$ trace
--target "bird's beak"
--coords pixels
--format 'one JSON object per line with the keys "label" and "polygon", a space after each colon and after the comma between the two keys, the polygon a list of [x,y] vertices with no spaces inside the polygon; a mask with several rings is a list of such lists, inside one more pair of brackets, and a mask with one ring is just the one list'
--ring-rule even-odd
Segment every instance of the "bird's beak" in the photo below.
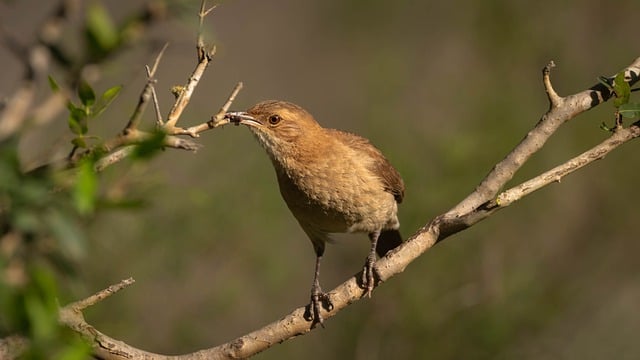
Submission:
{"label": "bird's beak", "polygon": [[250,126],[259,126],[262,124],[246,112],[227,112],[224,117],[229,120],[229,122],[235,125],[239,125],[242,124]]}

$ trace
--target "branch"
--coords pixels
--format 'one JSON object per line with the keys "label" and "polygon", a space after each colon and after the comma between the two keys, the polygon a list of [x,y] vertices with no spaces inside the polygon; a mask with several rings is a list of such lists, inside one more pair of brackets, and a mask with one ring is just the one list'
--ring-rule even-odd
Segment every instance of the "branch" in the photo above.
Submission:
{"label": "branch", "polygon": [[5,338],[0,339],[0,359],[12,359],[16,358],[27,350],[29,344],[28,340],[24,337],[17,335],[12,335]]}
{"label": "branch", "polygon": [[[603,157],[622,144],[640,136],[640,120],[627,127],[617,126],[611,136],[589,150],[542,174],[497,195],[499,190],[534,152],[538,151],[544,143],[558,128],[561,124],[587,110],[609,99],[612,95],[606,87],[597,85],[588,90],[565,97],[557,95],[550,84],[550,69],[554,64],[550,63],[543,71],[543,82],[550,101],[550,108],[538,123],[504,160],[497,164],[472,194],[449,211],[436,217],[425,225],[400,246],[376,262],[377,286],[403,271],[412,261],[431,248],[438,242],[490,216],[496,211],[522,199],[536,190],[558,181],[563,177]],[[299,307],[279,320],[222,345],[190,354],[170,357],[145,352],[108,337],[85,322],[80,311],[87,306],[94,304],[111,293],[108,289],[87,299],[67,306],[61,311],[66,313],[60,318],[70,327],[92,341],[101,356],[106,359],[142,358],[147,359],[226,359],[245,358],[256,354],[274,345],[311,331],[310,324],[304,316],[307,307]],[[361,299],[364,293],[360,283],[361,276],[359,272],[329,292],[334,308],[329,312],[322,309],[322,316],[326,319],[333,317],[341,310]],[[640,57],[626,69],[629,84],[637,83],[640,72]],[[240,83],[228,98],[231,102],[241,87]],[[225,104],[221,111],[229,107]],[[213,122],[217,116],[211,116]]]}
{"label": "branch", "polygon": [[[403,271],[412,262],[439,242],[467,228],[540,189],[600,159],[621,145],[640,136],[640,121],[625,127],[618,124],[609,138],[574,158],[510,189],[500,192],[532,155],[539,151],[560,126],[584,112],[606,101],[614,94],[607,86],[598,83],[587,90],[564,97],[557,94],[552,85],[550,74],[555,64],[551,61],[543,70],[542,79],[549,102],[549,108],[535,126],[505,158],[498,162],[472,193],[451,209],[431,220],[400,246],[376,262],[377,286]],[[298,307],[282,318],[252,332],[221,345],[189,354],[171,357],[146,352],[105,335],[86,322],[82,311],[134,283],[132,279],[126,279],[85,299],[60,308],[59,321],[92,343],[98,356],[105,359],[126,359],[133,358],[156,359],[221,359],[246,358],[296,336],[311,332],[310,324],[305,318],[306,307]],[[206,49],[203,38],[204,19],[216,6],[207,9],[203,0],[198,14],[199,26],[196,46],[198,62],[187,82],[178,95],[167,117],[167,122],[162,121],[154,85],[154,76],[164,49],[157,56],[152,68],[146,67],[148,80],[140,96],[139,102],[122,133],[106,142],[104,146],[109,153],[95,164],[96,170],[101,170],[132,154],[136,145],[149,139],[153,134],[139,129],[142,115],[150,99],[154,102],[157,126],[167,133],[163,146],[192,150],[197,149],[198,144],[177,135],[197,137],[199,133],[229,123],[222,118],[242,87],[242,83],[237,84],[219,112],[204,123],[184,129],[176,125],[215,52],[215,47]],[[361,271],[329,292],[334,308],[329,312],[321,309],[323,318],[328,319],[362,298],[364,294],[361,283]],[[16,96],[8,102],[0,119],[0,139],[12,134],[16,126],[4,119],[23,119],[26,113],[25,107],[32,102],[33,90],[26,87],[20,97]],[[640,56],[625,69],[625,79],[631,86],[639,80]],[[0,357],[5,348],[25,348],[24,340],[16,336],[0,340]]]}
{"label": "branch", "polygon": [[99,159],[94,165],[94,170],[99,173],[109,166],[114,164],[128,157],[132,154],[135,149],[134,145],[122,147]]}
{"label": "branch", "polygon": [[140,95],[138,103],[123,132],[133,129],[137,129],[140,123],[143,114],[150,99],[153,97],[153,99],[157,104],[157,96],[155,96],[155,90],[154,85],[155,81],[154,76],[160,61],[168,45],[169,44],[165,44],[156,57],[154,63],[153,67],[150,71],[147,66],[147,82]]}
{"label": "branch", "polygon": [[228,124],[229,120],[224,118],[224,116],[229,110],[238,93],[243,88],[243,83],[239,81],[230,94],[227,100],[215,115],[212,116],[210,120],[204,123],[185,129],[183,133],[189,135],[193,137],[197,137],[200,132],[211,129]]}
{"label": "branch", "polygon": [[[468,213],[495,197],[499,191],[514,175],[519,168],[536,152],[541,149],[553,133],[563,124],[569,120],[609,99],[612,95],[611,91],[601,83],[597,83],[589,89],[563,98],[556,94],[551,84],[550,77],[550,69],[556,65],[551,62],[543,70],[543,81],[550,103],[550,109],[542,117],[536,126],[525,137],[503,160],[497,164],[471,194],[451,210],[452,215],[459,213]],[[631,86],[637,82],[640,71],[640,57],[625,69],[626,79]]]}
{"label": "branch", "polygon": [[66,306],[60,311],[60,315],[63,320],[67,311],[75,312],[79,312],[107,298],[125,288],[136,282],[133,278],[129,278],[121,281],[120,283],[109,286],[109,287],[98,292],[85,299],[72,303]]}
{"label": "branch", "polygon": [[[606,87],[598,84],[588,90],[562,98],[552,88],[550,78],[550,70],[553,64],[551,63],[543,69],[543,81],[551,104],[549,110],[516,148],[505,157],[467,198],[445,214],[439,215],[414,234],[404,243],[376,262],[376,269],[380,277],[380,283],[402,272],[412,261],[432,247],[438,242],[486,218],[499,209],[503,208],[541,188],[599,159],[622,144],[640,136],[640,122],[635,123],[625,129],[617,129],[610,138],[579,156],[504,193],[497,199],[490,202],[500,189],[528,159],[531,155],[540,149],[546,141],[563,123],[585,111],[609,99],[612,94]],[[241,358],[253,355],[287,339],[309,332],[309,323],[304,320],[304,308],[298,308],[283,318],[258,330],[212,349],[209,356],[220,358]],[[335,308],[330,312],[323,311],[322,317],[327,318],[332,317],[348,305],[360,300],[363,295],[363,291],[358,282],[361,277],[361,271],[328,293]],[[637,81],[640,73],[640,57],[626,69],[626,79],[631,85]]]}
{"label": "branch", "polygon": [[501,193],[488,207],[491,208],[495,205],[500,208],[508,206],[533,192],[554,182],[560,182],[563,177],[597,160],[601,160],[610,152],[624,143],[639,136],[640,136],[640,122],[637,122],[627,128],[616,129],[613,135],[598,145],[561,165],[554,168],[521,184]]}
{"label": "branch", "polygon": [[188,104],[193,93],[209,63],[212,59],[216,50],[215,45],[210,49],[206,49],[203,38],[203,30],[204,18],[216,7],[214,6],[206,10],[205,9],[206,0],[202,0],[200,10],[198,14],[199,20],[199,27],[196,50],[197,50],[198,62],[192,74],[178,96],[168,116],[166,125],[165,125],[169,133],[171,133],[173,128],[175,128],[181,114]]}
{"label": "branch", "polygon": [[[193,151],[199,149],[200,145],[189,140],[178,138],[179,135],[187,135],[194,138],[198,137],[200,132],[228,124],[228,120],[223,119],[224,114],[229,108],[242,87],[242,83],[238,83],[219,112],[207,122],[184,129],[176,125],[182,113],[190,101],[192,95],[215,53],[215,46],[207,49],[204,42],[203,35],[204,19],[216,6],[206,9],[204,0],[203,0],[198,14],[199,20],[199,29],[196,43],[198,62],[185,86],[177,87],[180,89],[175,101],[167,117],[167,121],[163,122],[154,85],[156,81],[154,76],[161,58],[167,46],[165,45],[156,58],[152,68],[146,66],[147,82],[141,93],[139,101],[128,123],[120,134],[104,143],[103,147],[108,153],[95,164],[95,169],[99,171],[126,158],[132,154],[134,149],[129,145],[134,145],[149,138],[151,134],[138,130],[139,125],[147,104],[152,100],[154,105],[156,118],[156,127],[167,134],[163,144],[168,147]],[[86,151],[78,157],[87,155]],[[77,156],[71,163],[77,162]]]}
{"label": "branch", "polygon": [[[116,163],[130,156],[135,150],[135,146],[153,139],[156,135],[150,132],[135,129],[131,129],[120,135],[111,139],[103,144],[103,149],[109,153],[98,160],[94,166],[95,171],[102,171],[107,167]],[[196,152],[202,146],[188,139],[184,139],[171,135],[165,135],[163,140],[162,145],[166,147]]]}
{"label": "branch", "polygon": [[138,358],[155,359],[166,358],[155,354],[149,353],[129,346],[121,341],[113,339],[99,331],[87,323],[83,316],[82,311],[88,307],[94,305],[121,290],[129,286],[135,282],[134,278],[129,278],[100,291],[87,298],[67,305],[59,310],[59,318],[61,323],[80,334],[88,341],[92,343],[96,355],[103,359],[123,359]]}

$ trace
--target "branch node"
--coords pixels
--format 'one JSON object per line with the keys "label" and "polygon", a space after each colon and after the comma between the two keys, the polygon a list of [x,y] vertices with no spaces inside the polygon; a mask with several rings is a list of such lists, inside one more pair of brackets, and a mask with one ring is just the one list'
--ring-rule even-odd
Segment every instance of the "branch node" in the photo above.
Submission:
{"label": "branch node", "polygon": [[217,50],[217,48],[215,44],[211,46],[210,50],[209,50],[206,55],[208,61],[212,61],[213,57],[215,54]]}
{"label": "branch node", "polygon": [[[205,17],[212,11],[216,8],[217,8],[218,4],[211,6],[210,8],[203,12],[201,12],[202,17]],[[202,5],[204,5],[205,2],[203,1]]]}
{"label": "branch node", "polygon": [[560,104],[562,102],[562,98],[557,94],[553,88],[550,78],[550,73],[552,68],[556,66],[552,59],[543,69],[543,82],[550,104],[550,108],[557,108]]}

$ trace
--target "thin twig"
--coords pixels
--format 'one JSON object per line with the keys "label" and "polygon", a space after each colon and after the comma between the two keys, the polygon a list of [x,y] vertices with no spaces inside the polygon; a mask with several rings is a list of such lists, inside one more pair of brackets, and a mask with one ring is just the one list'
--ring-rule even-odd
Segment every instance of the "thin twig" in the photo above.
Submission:
{"label": "thin twig", "polygon": [[182,113],[188,104],[193,93],[214,55],[216,50],[214,45],[211,50],[206,50],[203,38],[204,19],[215,7],[205,10],[205,1],[201,1],[201,8],[199,14],[199,27],[197,41],[197,51],[198,63],[193,71],[186,84],[181,91],[167,117],[165,128],[168,133],[174,133],[173,128],[176,128],[177,123]]}
{"label": "thin twig", "polygon": [[156,125],[160,127],[164,125],[157,95],[155,88],[155,82],[156,84],[155,75],[161,58],[168,46],[168,43],[165,43],[162,48],[160,52],[156,58],[153,65],[150,69],[147,65],[145,68],[147,75],[148,81],[154,80],[150,83],[151,87],[151,93],[155,111],[156,119]]}
{"label": "thin twig", "polygon": [[86,322],[83,315],[82,311],[88,307],[94,305],[99,302],[121,290],[135,282],[131,277],[108,287],[87,298],[67,305],[59,310],[59,322],[80,334],[93,345],[95,354],[102,359],[129,359],[134,358],[143,359],[164,359],[168,357],[143,351],[130,346],[121,341],[113,339],[102,333]]}
{"label": "thin twig", "polygon": [[227,100],[219,110],[217,114],[211,118],[215,123],[219,123],[223,120],[225,115],[229,110],[231,106],[238,94],[243,88],[243,82],[238,82],[230,94]]}
{"label": "thin twig", "polygon": [[148,72],[148,77],[147,82],[140,95],[138,103],[128,122],[123,131],[125,133],[130,130],[137,129],[141,121],[142,116],[150,99],[151,99],[153,91],[153,84],[154,82],[153,77],[157,68],[158,64],[164,53],[167,47],[166,43],[155,58],[153,69]]}
{"label": "thin twig", "polygon": [[[503,160],[496,164],[493,168],[477,187],[475,191],[468,196],[452,209],[449,215],[453,216],[463,213],[468,213],[494,198],[497,194],[531,156],[543,147],[546,142],[560,126],[570,119],[600,104],[611,96],[611,92],[603,85],[599,83],[587,90],[562,98],[557,98],[554,90],[550,96],[551,105],[549,110],[525,137]],[[630,86],[638,81],[638,74],[640,74],[640,56],[625,70]],[[549,77],[550,66],[546,66],[543,70],[543,82],[548,83],[547,92],[552,89]],[[561,102],[563,106],[553,105]]]}
{"label": "thin twig", "polygon": [[92,306],[110,296],[131,285],[135,283],[134,279],[130,277],[121,281],[117,284],[112,285],[107,288],[100,291],[82,300],[67,305],[75,310],[81,311],[85,309],[90,306]]}
{"label": "thin twig", "polygon": [[217,7],[217,4],[205,10],[206,6],[206,1],[202,0],[201,3],[200,9],[198,13],[199,22],[199,26],[197,38],[197,46],[199,59],[207,54],[199,53],[204,50],[205,47],[203,31],[204,26],[204,18],[212,11]]}
{"label": "thin twig", "polygon": [[219,110],[217,114],[213,115],[210,120],[204,123],[191,127],[187,129],[182,129],[181,134],[189,135],[193,137],[198,137],[200,132],[211,129],[216,128],[228,124],[229,120],[224,118],[224,116],[229,110],[233,102],[242,88],[244,83],[240,82],[234,87],[227,100]]}
{"label": "thin twig", "polygon": [[100,172],[109,166],[114,164],[126,158],[132,154],[135,149],[135,145],[129,145],[131,146],[122,147],[101,158],[95,163],[94,168],[95,172]]}
{"label": "thin twig", "polygon": [[559,182],[565,176],[597,160],[604,158],[604,156],[624,143],[636,137],[640,136],[640,123],[636,123],[627,128],[617,128],[614,134],[598,145],[574,158],[548,171],[499,194],[494,204],[502,208],[510,205],[514,202],[535,191],[554,182]]}
{"label": "thin twig", "polygon": [[159,63],[164,53],[168,47],[169,43],[165,43],[156,57],[153,65],[150,70],[148,74],[149,77],[155,77],[156,72],[159,65]]}
{"label": "thin twig", "polygon": [[[135,129],[131,129],[126,133],[113,138],[103,144],[103,150],[109,153],[98,160],[94,166],[94,170],[98,172],[102,171],[107,167],[116,163],[132,155],[135,150],[135,146],[151,139],[156,135],[150,132]],[[201,148],[201,145],[187,139],[183,139],[173,135],[165,135],[162,146],[195,152]]]}
{"label": "thin twig", "polygon": [[551,69],[556,66],[554,62],[550,61],[543,70],[543,82],[548,98],[550,104],[550,108],[558,107],[562,99],[555,91],[550,80],[550,75]]}
{"label": "thin twig", "polygon": [[164,124],[162,117],[161,111],[159,106],[159,102],[157,96],[154,85],[156,82],[156,80],[151,81],[152,79],[152,73],[148,66],[145,65],[145,68],[147,75],[148,78],[151,83],[151,89],[152,101],[154,105],[156,120],[156,125],[161,128]]}
{"label": "thin twig", "polygon": [[[597,146],[568,162],[505,192],[495,201],[488,201],[476,207],[468,208],[457,206],[453,209],[433,219],[401,245],[376,262],[376,272],[380,277],[375,286],[402,272],[410,263],[440,241],[488,217],[494,212],[524,198],[536,189],[547,185],[574,171],[594,162],[622,144],[640,136],[640,121],[626,128],[619,128],[607,139]],[[195,353],[173,357],[175,359],[225,359],[246,358],[291,338],[311,331],[309,322],[304,319],[305,308],[301,307],[294,310],[283,318],[255,331],[224,344]],[[359,284],[360,272],[329,292],[334,308],[329,312],[323,311],[323,317],[328,319],[349,305],[360,300],[364,292]],[[78,332],[95,336],[94,343],[99,343],[102,350],[106,349],[109,355],[118,350],[118,356],[111,357],[121,359],[128,357],[145,356],[151,359],[164,359],[164,356],[147,353],[107,337],[85,323],[87,327],[82,327]],[[565,122],[564,117],[552,112],[569,113],[571,118],[582,112],[586,101],[593,98],[588,91],[560,99],[558,106],[542,117],[557,117]],[[492,172],[486,181],[493,183],[505,177],[498,172]],[[637,80],[640,71],[632,70],[631,79]],[[514,151],[523,151],[527,153],[532,149],[516,147]],[[479,187],[474,193],[486,191]],[[230,98],[234,97],[237,92],[235,88]],[[537,145],[528,144],[535,149]],[[640,57],[636,62],[640,65]]]}
{"label": "thin twig", "polygon": [[[203,20],[216,6],[206,9],[203,0],[199,14],[201,20],[197,46],[204,55],[198,58],[199,62],[189,78],[187,85],[183,87],[167,117],[167,121],[163,122],[158,100],[154,85],[156,81],[154,77],[160,61],[168,45],[166,43],[156,57],[152,67],[145,66],[147,77],[147,82],[140,95],[139,101],[126,126],[119,135],[104,142],[102,148],[109,153],[97,162],[94,167],[98,171],[102,171],[107,167],[114,164],[131,155],[134,149],[131,145],[135,145],[149,139],[153,135],[138,129],[142,116],[150,99],[152,100],[155,108],[157,126],[167,134],[163,141],[163,146],[191,151],[196,151],[202,146],[192,141],[176,137],[175,135],[189,135],[197,138],[197,133],[190,132],[175,126],[179,118],[189,102],[192,94],[212,58],[215,51],[215,47],[210,51],[205,51],[202,35]],[[73,164],[75,159],[70,159],[68,163]]]}

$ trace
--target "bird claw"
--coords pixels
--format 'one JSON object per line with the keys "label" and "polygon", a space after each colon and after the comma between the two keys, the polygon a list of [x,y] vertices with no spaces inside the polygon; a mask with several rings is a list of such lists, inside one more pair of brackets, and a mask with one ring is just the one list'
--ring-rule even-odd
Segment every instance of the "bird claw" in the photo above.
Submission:
{"label": "bird claw", "polygon": [[362,285],[365,290],[364,296],[371,298],[371,294],[375,285],[375,280],[374,273],[376,272],[375,267],[375,254],[373,257],[371,256],[368,257],[363,269],[362,276]]}
{"label": "bird claw", "polygon": [[334,306],[328,294],[322,292],[319,287],[312,289],[311,299],[310,303],[307,308],[304,316],[306,320],[312,322],[311,329],[315,328],[319,323],[324,329],[324,320],[321,314],[321,307],[328,311],[334,310]]}

